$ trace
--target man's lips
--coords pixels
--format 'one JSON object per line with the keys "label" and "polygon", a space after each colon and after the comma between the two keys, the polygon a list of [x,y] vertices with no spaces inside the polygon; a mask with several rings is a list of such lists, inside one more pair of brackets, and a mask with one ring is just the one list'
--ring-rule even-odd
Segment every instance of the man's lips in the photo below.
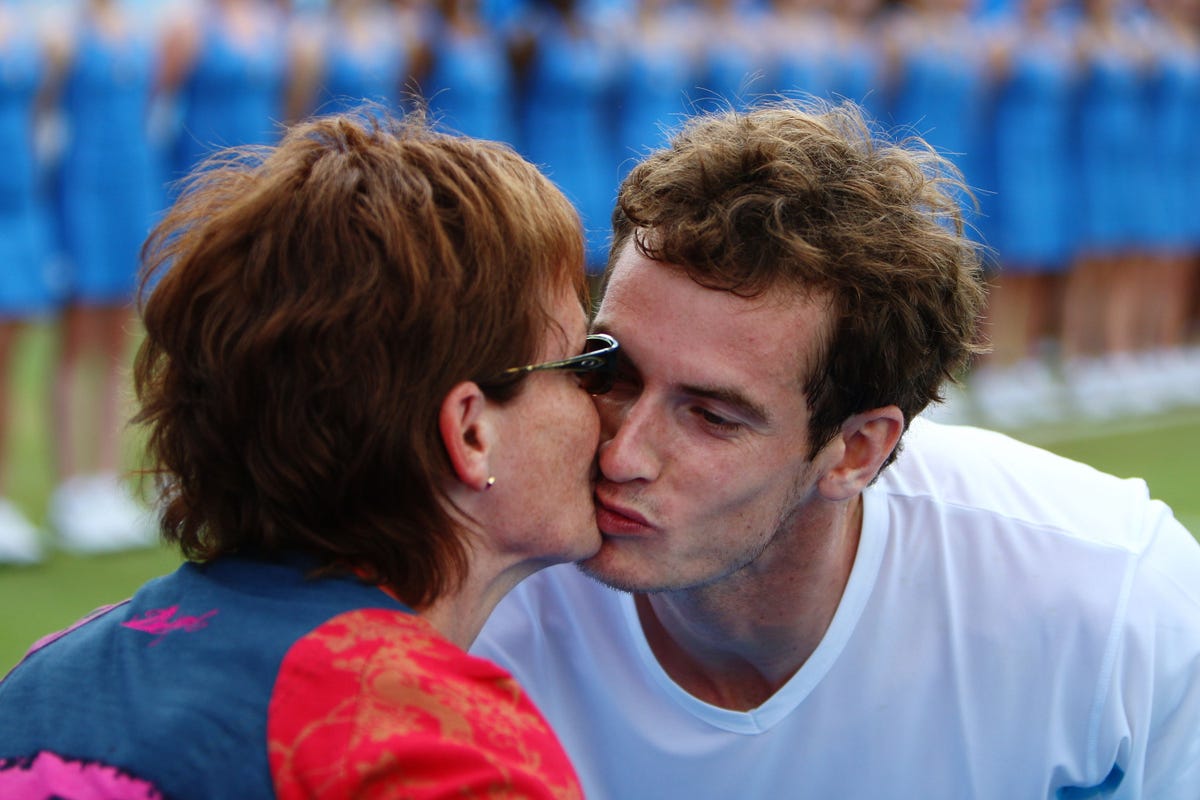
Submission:
{"label": "man's lips", "polygon": [[654,526],[643,516],[635,510],[611,501],[604,501],[597,492],[595,501],[597,522],[600,529],[604,534],[622,536],[641,536],[648,535],[654,531]]}

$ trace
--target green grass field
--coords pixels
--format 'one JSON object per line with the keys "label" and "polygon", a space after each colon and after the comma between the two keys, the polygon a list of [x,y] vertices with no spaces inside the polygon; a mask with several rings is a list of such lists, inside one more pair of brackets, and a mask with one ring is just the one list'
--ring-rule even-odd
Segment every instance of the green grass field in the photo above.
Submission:
{"label": "green grass field", "polygon": [[[179,563],[179,556],[165,548],[81,559],[54,551],[44,564],[30,568],[0,568],[0,675],[15,664],[30,643],[47,633],[65,626],[97,606],[124,598],[144,580],[171,570]],[[1123,477],[1145,478],[1154,496],[1169,503],[1193,533],[1200,533],[1200,492],[1196,491],[1200,460],[1200,409],[1191,409],[1147,419],[1106,425],[1074,424],[1015,432],[1019,437]],[[41,326],[25,337],[12,375],[19,392],[14,409],[15,428],[9,440],[9,496],[41,523],[53,482],[53,469],[49,452],[48,389],[56,335],[49,326]],[[137,444],[131,441],[131,458]]]}

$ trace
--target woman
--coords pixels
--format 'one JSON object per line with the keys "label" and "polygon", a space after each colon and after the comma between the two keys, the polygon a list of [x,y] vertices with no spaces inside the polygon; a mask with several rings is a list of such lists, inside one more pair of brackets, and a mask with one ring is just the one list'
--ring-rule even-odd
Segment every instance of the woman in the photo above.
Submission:
{"label": "woman", "polygon": [[143,281],[159,280],[141,309],[147,334],[135,363],[135,382],[160,495],[162,533],[190,559],[178,570],[31,652],[0,685],[0,718],[22,722],[0,730],[0,797],[22,797],[33,780],[46,797],[85,777],[114,796],[216,797],[579,797],[575,775],[542,718],[505,672],[463,653],[496,602],[518,581],[545,565],[587,557],[600,545],[590,494],[599,423],[587,391],[602,391],[617,343],[594,337],[586,356],[582,233],[576,213],[551,184],[505,145],[440,135],[415,116],[402,123],[331,117],[297,126],[262,160],[234,152],[201,170],[149,240]]}
{"label": "woman", "polygon": [[597,275],[604,270],[610,236],[609,219],[620,170],[611,125],[611,97],[620,73],[616,47],[590,18],[586,6],[578,0],[555,0],[532,7],[524,33],[513,46],[514,71],[518,78],[518,108],[521,150],[529,159],[546,167],[547,172],[579,209],[586,229],[588,269]]}
{"label": "woman", "polygon": [[202,0],[198,3],[185,5],[166,25],[164,57],[157,90],[178,103],[178,129],[174,134],[169,157],[172,179],[182,178],[206,157],[221,147],[274,143],[279,132],[277,126],[287,111],[287,100],[291,92],[293,44],[284,15],[263,0]]}
{"label": "woman", "polygon": [[686,113],[689,91],[697,84],[698,72],[694,49],[688,38],[689,12],[668,0],[642,0],[623,22],[617,37],[620,47],[616,94],[620,101],[614,104],[616,155],[620,177],[624,177],[649,148],[665,144],[670,130],[678,125]]}
{"label": "woman", "polygon": [[502,33],[489,25],[477,0],[436,0],[425,46],[419,51],[416,81],[424,95],[424,101],[444,129],[480,138],[513,143],[517,142],[516,89],[512,60]]}
{"label": "woman", "polygon": [[989,24],[992,60],[990,174],[995,194],[989,197],[988,242],[996,251],[989,287],[986,332],[992,348],[971,374],[971,394],[984,420],[991,425],[1013,427],[1057,419],[1064,413],[1056,366],[1045,358],[1045,344],[1059,339],[1057,302],[1074,254],[1072,190],[1077,177],[1071,163],[1071,123],[1078,81],[1073,26],[1060,0],[1021,0],[997,15]]}
{"label": "woman", "polygon": [[[888,97],[886,113],[902,134],[915,133],[952,161],[962,173],[966,183],[979,197],[986,196],[977,189],[988,189],[986,100],[991,77],[983,33],[974,15],[978,0],[907,0],[889,13],[882,32]],[[962,196],[962,212],[973,235],[980,236],[976,227],[987,220],[975,212],[976,197]]]}
{"label": "woman", "polygon": [[368,101],[387,109],[398,110],[415,54],[415,33],[404,29],[400,13],[381,0],[333,0],[322,13],[313,13],[307,23],[299,23],[293,63],[293,76],[289,88],[287,119],[299,119],[314,112],[325,114],[349,111]]}
{"label": "woman", "polygon": [[[121,459],[121,422],[131,344],[129,332],[136,279],[138,252],[165,200],[161,187],[164,170],[150,136],[148,118],[160,52],[150,30],[133,11],[115,0],[86,0],[57,55],[62,69],[59,107],[67,133],[55,183],[60,251],[66,265],[67,293],[61,315],[61,347],[54,392],[55,450],[60,481],[51,498],[47,516],[59,546],[77,553],[106,552],[151,544],[155,538],[146,516],[117,477]],[[86,380],[94,359],[101,375],[98,388]],[[83,431],[94,431],[94,454],[84,445]]]}
{"label": "woman", "polygon": [[40,33],[25,11],[0,2],[0,564],[32,564],[41,560],[43,553],[41,537],[22,509],[6,496],[12,487],[13,465],[6,462],[8,432],[16,430],[16,415],[9,402],[17,398],[9,379],[20,343],[32,322],[49,317],[57,308],[58,299],[51,269],[47,211],[40,188],[39,174],[42,164],[35,150],[35,112],[49,72],[48,56]]}
{"label": "woman", "polygon": [[1200,4],[1195,0],[1148,0],[1145,34],[1151,45],[1146,105],[1152,144],[1148,149],[1149,184],[1155,189],[1147,194],[1149,239],[1138,324],[1140,336],[1137,358],[1143,390],[1152,396],[1156,409],[1195,403],[1200,397],[1200,366],[1188,347],[1192,331],[1191,316],[1200,269],[1200,224],[1191,202],[1200,186],[1200,62]]}

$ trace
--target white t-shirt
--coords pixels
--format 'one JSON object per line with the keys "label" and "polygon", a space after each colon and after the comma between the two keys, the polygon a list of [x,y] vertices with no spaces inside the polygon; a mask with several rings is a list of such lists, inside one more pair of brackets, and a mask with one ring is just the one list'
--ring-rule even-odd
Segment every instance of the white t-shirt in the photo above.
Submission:
{"label": "white t-shirt", "polygon": [[552,723],[573,760],[590,800],[778,798],[1034,799],[1097,797],[1200,800],[1200,546],[1162,503],[1150,500],[1144,482],[1115,478],[995,433],[917,420],[897,461],[865,492],[862,538],[845,593],[823,641],[792,679],[760,707],[747,712],[727,711],[696,699],[676,685],[656,661],[643,634],[631,596],[608,590],[567,564],[543,571],[523,583],[500,604],[472,650],[511,669]]}

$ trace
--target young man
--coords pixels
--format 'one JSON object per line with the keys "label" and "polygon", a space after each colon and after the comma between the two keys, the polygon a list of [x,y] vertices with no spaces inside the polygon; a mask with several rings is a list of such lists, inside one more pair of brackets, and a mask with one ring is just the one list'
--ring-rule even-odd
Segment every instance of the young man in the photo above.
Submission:
{"label": "young man", "polygon": [[664,798],[1188,798],[1200,797],[1200,546],[1139,480],[1120,480],[993,433],[915,419],[970,356],[982,297],[977,257],[957,218],[956,184],[942,160],[915,140],[900,146],[873,136],[856,109],[783,106],[694,118],[672,143],[633,170],[620,191],[606,292],[594,327],[620,338],[624,360],[614,391],[598,401],[602,422],[596,507],[604,544],[588,562],[545,570],[500,605],[475,648],[514,671],[561,736],[592,800]]}

